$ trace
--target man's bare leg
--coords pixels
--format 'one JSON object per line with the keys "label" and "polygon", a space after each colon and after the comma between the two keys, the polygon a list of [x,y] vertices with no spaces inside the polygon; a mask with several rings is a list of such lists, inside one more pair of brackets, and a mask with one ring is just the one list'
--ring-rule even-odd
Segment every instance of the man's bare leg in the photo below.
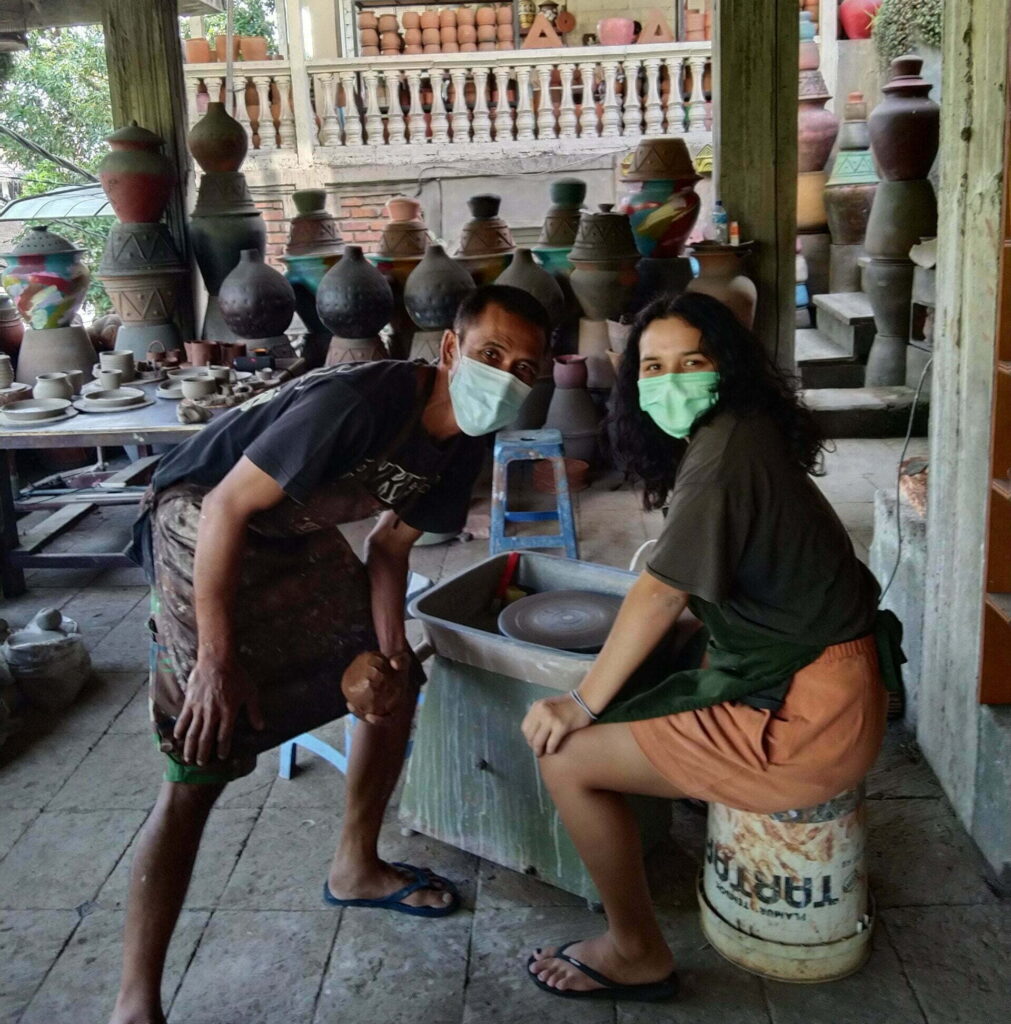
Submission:
{"label": "man's bare leg", "polygon": [[[385,897],[411,880],[379,858],[377,845],[384,814],[402,770],[417,699],[416,686],[401,705],[383,724],[374,725],[361,721],[357,723],[348,767],[345,814],[341,835],[330,870],[328,881],[332,894],[340,899],[357,898],[375,899]],[[411,905],[441,907],[451,902],[450,893],[436,889],[423,889],[409,896],[404,902]]]}
{"label": "man's bare leg", "polygon": [[155,807],[143,828],[131,871],[124,939],[123,967],[120,990],[110,1024],[164,1024],[160,990],[167,950],[188,888],[199,846],[209,813],[224,786],[164,782]]}

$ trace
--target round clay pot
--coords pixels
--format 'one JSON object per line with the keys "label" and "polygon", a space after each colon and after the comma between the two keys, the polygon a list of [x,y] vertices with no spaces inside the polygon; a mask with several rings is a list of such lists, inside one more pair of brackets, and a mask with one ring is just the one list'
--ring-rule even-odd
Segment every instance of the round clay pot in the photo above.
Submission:
{"label": "round clay pot", "polygon": [[[291,220],[288,241],[285,249],[286,255],[298,255],[339,253],[343,251],[343,242],[336,219],[325,210],[325,192],[321,190],[300,190],[292,195],[298,205],[300,198],[304,209]],[[318,206],[310,206],[306,193],[313,193],[312,203],[318,202]]]}
{"label": "round clay pot", "polygon": [[404,30],[404,40],[405,46],[416,46],[421,44],[423,34],[421,29],[414,28]]}
{"label": "round clay pot", "polygon": [[740,270],[740,259],[750,251],[749,244],[734,247],[711,243],[701,243],[692,247],[690,251],[699,263],[699,275],[690,282],[685,290],[711,295],[727,305],[743,325],[750,329],[753,325],[757,300],[757,290],[754,282]]}
{"label": "round clay pot", "polygon": [[460,52],[476,52],[478,47],[477,42],[462,42],[458,44]]}
{"label": "round clay pot", "polygon": [[360,29],[368,29],[375,30],[378,26],[378,20],[376,15],[371,12],[363,12],[358,15],[357,24]]}
{"label": "round clay pot", "polygon": [[[223,63],[226,61],[227,53],[227,34],[222,34],[215,37],[214,41],[216,62]],[[233,35],[232,40],[232,57],[233,61],[237,61],[239,57],[240,36]]]}
{"label": "round clay pot", "polygon": [[450,43],[454,44],[458,42],[457,33],[457,29],[454,24],[453,26],[445,26],[440,28],[439,33],[440,40],[443,45]]}
{"label": "round clay pot", "polygon": [[829,98],[822,75],[817,70],[800,73],[798,115],[798,172],[816,171],[823,169],[827,161],[838,133],[839,122],[835,115],[826,109],[824,105]]}
{"label": "round clay pot", "polygon": [[585,387],[561,388],[556,387],[551,399],[545,426],[558,429],[562,432],[566,457],[589,463],[596,461],[600,415],[589,392]]}
{"label": "round clay pot", "polygon": [[[446,53],[455,53],[460,51],[460,45],[457,43],[441,43],[441,52]],[[428,115],[426,115],[426,124],[427,122]]]}
{"label": "round clay pot", "polygon": [[623,46],[632,44],[635,38],[635,23],[632,19],[624,18],[605,18],[597,23],[597,35],[602,46]]}
{"label": "round clay pot", "polygon": [[248,137],[242,125],[228,114],[223,103],[210,101],[205,115],[191,129],[187,138],[189,149],[203,171],[237,171],[244,160],[248,147]]}
{"label": "round clay pot", "polygon": [[240,50],[241,56],[244,61],[264,61],[268,59],[268,43],[266,38],[262,36],[242,36],[240,39]]}
{"label": "round clay pot", "polygon": [[478,26],[484,26],[495,25],[497,21],[497,16],[494,8],[487,6],[480,6],[475,13],[475,21]]}
{"label": "round clay pot", "polygon": [[603,210],[597,213],[585,212],[581,214],[579,226],[570,257],[571,262],[629,260],[636,261],[639,256],[628,215]]}
{"label": "round clay pot", "polygon": [[627,167],[622,167],[622,179],[632,181],[664,180],[669,181],[697,181],[699,178],[687,146],[683,139],[662,137],[641,140],[627,161]]}
{"label": "round clay pot", "polygon": [[362,29],[360,32],[360,41],[363,46],[378,46],[379,42],[379,33],[374,29]]}
{"label": "round clay pot", "polygon": [[495,24],[479,23],[477,27],[477,38],[479,43],[486,43],[495,41],[497,34]]}
{"label": "round clay pot", "polygon": [[588,377],[587,356],[578,354],[571,354],[554,357],[552,375],[556,389],[586,388]]}
{"label": "round clay pot", "polygon": [[496,284],[508,285],[525,291],[539,301],[547,313],[550,322],[554,327],[560,322],[564,312],[564,297],[560,287],[552,275],[536,264],[529,249],[521,247],[516,249],[512,262],[498,278]]}
{"label": "round clay pot", "polygon": [[73,386],[67,373],[54,371],[38,374],[31,396],[35,399],[72,399],[74,394]]}
{"label": "round clay pot", "polygon": [[877,184],[878,183],[827,185],[824,191],[824,202],[829,230],[834,245],[858,245],[863,242]]}
{"label": "round clay pot", "polygon": [[440,43],[435,43],[433,44],[425,44],[422,48],[424,53],[429,54],[437,54],[442,52],[442,48]]}
{"label": "round clay pot", "polygon": [[418,12],[409,12],[403,13],[401,20],[404,30],[418,30],[420,27],[420,16]]}
{"label": "round clay pot", "polygon": [[46,226],[33,226],[28,229],[23,240],[9,252],[0,255],[7,264],[2,273],[2,284],[26,324],[35,329],[69,327],[84,300],[91,278],[90,270],[81,260],[82,251],[65,238],[49,231]]}
{"label": "round clay pot", "polygon": [[484,52],[494,51],[497,45],[495,42],[480,42],[476,44],[477,51]]}
{"label": "round clay pot", "polygon": [[131,125],[106,136],[112,151],[103,158],[98,169],[98,177],[117,217],[124,223],[151,223],[159,221],[169,200],[176,177],[173,163],[160,152],[164,140],[140,126],[134,121]]}
{"label": "round clay pot", "polygon": [[828,176],[824,170],[798,173],[797,198],[797,228],[802,231],[814,231],[823,230],[827,222],[827,218],[824,203],[824,192]]}
{"label": "round clay pot", "polygon": [[501,42],[514,42],[514,32],[512,24],[501,24],[497,26],[497,39]]}
{"label": "round clay pot", "polygon": [[910,260],[886,260],[869,257],[861,260],[863,289],[872,307],[877,332],[882,335],[908,337],[910,321],[910,308],[914,267]]}
{"label": "round clay pot", "polygon": [[882,179],[890,181],[909,181],[927,177],[936,156],[939,140],[939,107],[929,96],[932,86],[920,76],[923,60],[911,54],[891,61],[892,78],[883,88],[884,98],[867,119],[871,142]]}
{"label": "round clay pot", "polygon": [[843,0],[839,7],[838,16],[840,24],[844,30],[847,38],[853,40],[871,38],[873,19],[881,5],[882,0]]}
{"label": "round clay pot", "polygon": [[249,248],[264,251],[266,243],[266,227],[260,213],[236,216],[227,215],[195,216],[190,219],[190,235],[195,257],[209,295],[217,295],[225,278],[239,262],[241,252]]}
{"label": "round clay pot", "polygon": [[463,226],[458,253],[463,256],[481,256],[511,252],[515,246],[508,226],[498,215],[502,197],[494,194],[479,194],[467,200],[473,218]]}
{"label": "round clay pot", "polygon": [[581,261],[572,259],[570,253],[570,260],[574,268],[569,278],[575,296],[587,318],[600,321],[611,319],[617,320],[627,310],[637,285],[636,257],[629,261]]}
{"label": "round clay pot", "polygon": [[501,51],[509,51],[514,48],[514,44],[510,41],[502,41],[500,40],[495,43],[495,49]]}
{"label": "round clay pot", "polygon": [[388,57],[395,56],[399,56],[402,51],[398,48],[381,48],[379,53],[383,56]]}
{"label": "round clay pot", "polygon": [[507,25],[512,25],[512,13],[511,4],[496,8],[496,22],[499,26],[509,24]]}
{"label": "round clay pot", "polygon": [[618,205],[618,211],[627,215],[639,253],[643,256],[658,259],[677,257],[693,228],[699,214],[700,200],[694,189],[694,179],[680,182],[659,180],[650,180],[637,183],[632,190],[623,194]]}
{"label": "round clay pot", "polygon": [[423,53],[425,48],[420,44],[405,44],[403,53],[409,55],[415,55]]}
{"label": "round clay pot", "polygon": [[378,46],[362,46],[362,56],[380,56],[380,50]]}
{"label": "round clay pot", "polygon": [[864,243],[867,255],[888,258],[907,258],[910,248],[924,238],[935,237],[937,227],[937,203],[932,184],[926,179],[904,181],[883,181],[878,184],[867,225]]}
{"label": "round clay pot", "polygon": [[438,44],[441,38],[439,28],[425,28],[421,30],[421,40],[424,45],[431,45]]}
{"label": "round clay pot", "polygon": [[427,10],[420,15],[420,25],[422,29],[437,29],[440,23],[439,16],[439,12],[434,10]]}
{"label": "round clay pot", "polygon": [[211,51],[209,42],[206,38],[198,37],[183,40],[184,48],[185,63],[209,63],[211,60]]}
{"label": "round clay pot", "polygon": [[380,35],[380,45],[382,49],[399,51],[402,44],[402,39],[398,32],[382,32]]}
{"label": "round clay pot", "polygon": [[462,45],[475,43],[477,39],[477,32],[475,27],[471,24],[460,24],[457,28],[457,35],[458,43]]}
{"label": "round clay pot", "polygon": [[442,29],[449,27],[455,28],[457,25],[457,14],[455,10],[451,9],[447,9],[439,12],[439,24]]}
{"label": "round clay pot", "polygon": [[389,199],[385,205],[386,212],[391,221],[398,222],[416,221],[421,219],[421,205],[419,201],[408,197],[398,196]]}
{"label": "round clay pot", "polygon": [[273,337],[282,334],[289,326],[295,310],[295,297],[291,284],[275,269],[264,263],[261,251],[257,249],[246,249],[241,252],[238,264],[223,281],[218,295],[221,314],[226,324],[238,337],[252,339]]}
{"label": "round clay pot", "polygon": [[397,33],[399,28],[398,20],[396,15],[380,15],[378,19],[378,29],[380,33]]}
{"label": "round clay pot", "polygon": [[0,290],[0,351],[10,357],[11,361],[16,364],[19,350],[24,336],[25,326],[10,296]]}
{"label": "round clay pot", "polygon": [[473,10],[467,7],[463,7],[456,10],[456,22],[458,27],[465,26],[473,26],[475,23],[475,14]]}
{"label": "round clay pot", "polygon": [[321,321],[335,336],[348,339],[372,338],[388,323],[393,311],[393,294],[387,279],[365,259],[361,247],[349,244],[340,260],[326,274],[320,282],[316,294],[317,311]]}
{"label": "round clay pot", "polygon": [[470,274],[447,255],[441,245],[429,244],[425,255],[408,277],[404,289],[404,303],[410,317],[419,328],[426,331],[446,329],[452,327],[457,308],[465,295],[476,287]]}

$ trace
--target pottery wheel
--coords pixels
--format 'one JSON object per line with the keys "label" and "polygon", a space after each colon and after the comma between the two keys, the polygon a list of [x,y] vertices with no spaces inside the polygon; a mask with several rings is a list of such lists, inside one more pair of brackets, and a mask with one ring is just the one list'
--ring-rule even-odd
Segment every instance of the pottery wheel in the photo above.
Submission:
{"label": "pottery wheel", "polygon": [[594,592],[569,590],[545,592],[522,598],[506,607],[501,613],[498,620],[499,631],[510,638],[547,647],[581,653],[594,653],[603,645],[612,627],[622,601],[620,597]]}

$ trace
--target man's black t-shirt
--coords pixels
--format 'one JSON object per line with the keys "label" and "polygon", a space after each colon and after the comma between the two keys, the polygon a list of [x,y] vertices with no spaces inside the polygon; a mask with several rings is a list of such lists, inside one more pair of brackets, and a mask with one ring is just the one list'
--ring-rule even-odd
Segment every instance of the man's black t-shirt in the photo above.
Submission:
{"label": "man's black t-shirt", "polygon": [[418,368],[409,362],[385,360],[350,368],[332,367],[314,371],[277,389],[270,390],[213,420],[205,429],[164,456],[153,477],[152,486],[157,491],[183,481],[213,488],[244,455],[271,477],[296,503],[304,504],[316,488],[367,469],[368,489],[381,505],[401,512],[405,523],[421,531],[448,533],[461,531],[466,519],[471,491],[483,459],[484,442],[461,433],[441,444],[431,439],[419,422],[394,452],[387,451],[414,413],[418,398]]}

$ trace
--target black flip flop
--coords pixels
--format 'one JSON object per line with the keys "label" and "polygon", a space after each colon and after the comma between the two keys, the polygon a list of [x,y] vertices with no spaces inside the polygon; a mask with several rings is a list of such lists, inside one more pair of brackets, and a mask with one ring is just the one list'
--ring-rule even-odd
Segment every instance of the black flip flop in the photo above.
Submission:
{"label": "black flip flop", "polygon": [[[365,899],[339,899],[330,892],[328,881],[323,882],[323,899],[330,906],[384,909],[419,917],[436,918],[449,916],[458,910],[461,902],[458,890],[449,880],[435,874],[426,868],[419,868],[413,865],[399,862],[392,862],[394,867],[398,867],[413,876],[413,881],[383,898]],[[450,902],[442,907],[424,906],[414,906],[403,902],[407,896],[424,889],[449,892],[451,896]]]}
{"label": "black flip flop", "polygon": [[527,973],[535,985],[542,990],[555,996],[572,999],[605,999],[619,1001],[657,1002],[671,999],[677,995],[679,984],[677,973],[673,972],[663,980],[653,983],[626,985],[617,983],[563,951],[580,940],[574,940],[559,947],[552,956],[568,963],[592,980],[603,986],[599,989],[581,991],[560,990],[541,981],[530,969],[537,957],[531,956],[527,963]]}

